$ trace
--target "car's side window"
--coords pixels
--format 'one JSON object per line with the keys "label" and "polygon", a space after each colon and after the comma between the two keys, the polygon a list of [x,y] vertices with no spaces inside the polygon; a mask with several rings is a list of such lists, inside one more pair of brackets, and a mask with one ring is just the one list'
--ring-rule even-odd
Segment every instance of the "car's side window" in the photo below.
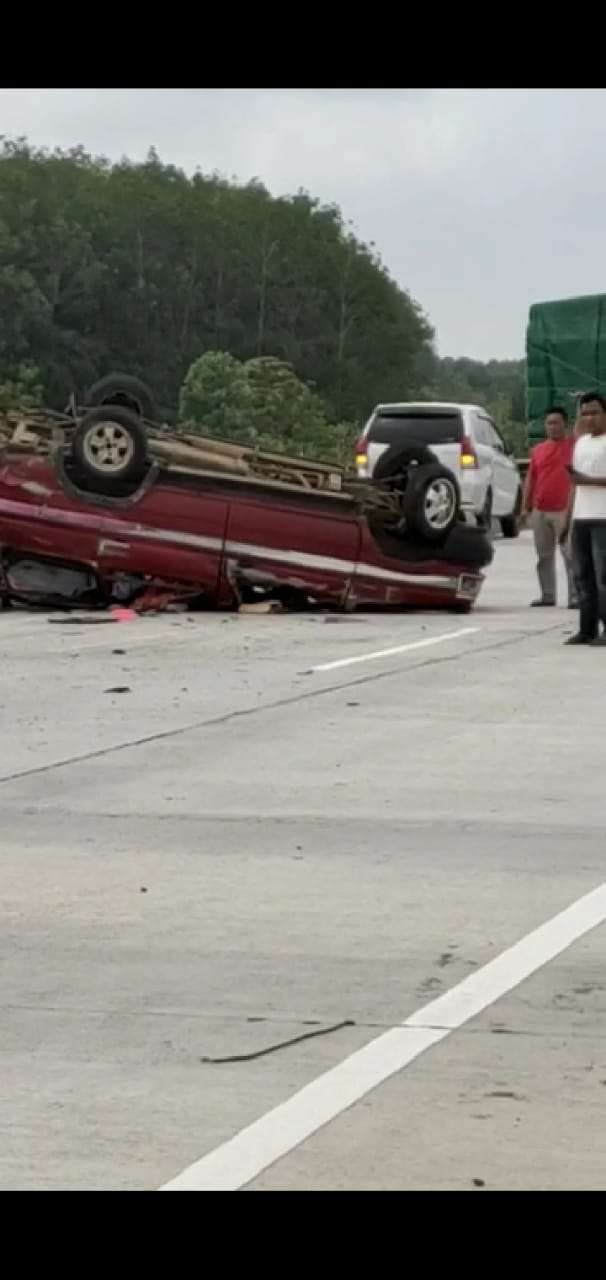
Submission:
{"label": "car's side window", "polygon": [[494,447],[498,449],[500,452],[505,453],[506,449],[505,442],[499,430],[492,420],[488,420],[489,425],[489,429],[493,438]]}
{"label": "car's side window", "polygon": [[488,432],[488,423],[480,414],[474,414],[473,418],[474,434],[476,443],[483,445],[488,445],[491,443]]}
{"label": "car's side window", "polygon": [[501,453],[505,453],[505,446],[500,434],[491,419],[483,416],[482,420],[484,432],[484,442],[492,448]]}

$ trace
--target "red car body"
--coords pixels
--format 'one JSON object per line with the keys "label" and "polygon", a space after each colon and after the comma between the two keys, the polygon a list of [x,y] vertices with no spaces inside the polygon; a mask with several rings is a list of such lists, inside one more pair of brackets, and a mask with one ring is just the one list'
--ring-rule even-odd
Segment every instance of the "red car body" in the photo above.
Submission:
{"label": "red car body", "polygon": [[8,448],[0,456],[0,547],[2,551],[1,595],[23,597],[23,588],[16,592],[7,567],[17,556],[42,563],[55,562],[89,569],[108,598],[113,584],[124,575],[140,575],[149,584],[173,586],[190,595],[197,593],[213,607],[234,607],[243,587],[288,588],[316,601],[343,608],[377,605],[470,608],[483,582],[482,568],[493,558],[490,542],[480,531],[457,524],[439,549],[392,536],[380,539],[358,501],[344,494],[320,493],[209,473],[199,474],[178,467],[154,468],[135,494],[120,500],[74,489],[59,459],[44,455],[19,453]]}

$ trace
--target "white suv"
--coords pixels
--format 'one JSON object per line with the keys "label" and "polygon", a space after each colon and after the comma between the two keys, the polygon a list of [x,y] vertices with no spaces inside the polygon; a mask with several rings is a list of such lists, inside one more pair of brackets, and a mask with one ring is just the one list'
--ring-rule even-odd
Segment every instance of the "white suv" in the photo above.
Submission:
{"label": "white suv", "polygon": [[519,515],[521,503],[522,483],[517,465],[502,437],[486,410],[478,406],[450,403],[424,402],[405,402],[377,405],[356,445],[356,464],[359,477],[370,478],[382,453],[393,444],[421,444],[429,447],[439,461],[454,473],[459,483],[462,509],[485,528],[489,528],[493,519],[499,520],[504,537],[516,537],[519,532]]}

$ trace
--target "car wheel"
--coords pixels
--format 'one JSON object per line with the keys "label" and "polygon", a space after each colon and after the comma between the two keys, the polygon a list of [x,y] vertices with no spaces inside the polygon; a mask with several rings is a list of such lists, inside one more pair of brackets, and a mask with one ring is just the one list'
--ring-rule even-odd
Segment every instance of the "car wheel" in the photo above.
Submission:
{"label": "car wheel", "polygon": [[142,482],[147,470],[148,460],[147,436],[141,421],[132,411],[122,407],[109,406],[96,408],[84,414],[72,436],[71,443],[71,455],[78,474],[84,478],[86,485],[101,493],[111,493],[113,489],[122,490],[125,483],[136,485]]}
{"label": "car wheel", "polygon": [[404,512],[408,525],[426,541],[435,544],[444,540],[458,519],[460,504],[460,492],[458,483],[453,473],[439,463],[434,462],[426,465],[410,468],[407,487],[404,498]]}
{"label": "car wheel", "polygon": [[119,373],[113,373],[102,378],[90,387],[85,398],[85,405],[90,408],[105,406],[123,407],[140,417],[153,422],[159,417],[153,394],[142,380],[132,375]]}
{"label": "car wheel", "polygon": [[488,489],[486,496],[484,506],[478,518],[478,526],[490,535],[492,528],[492,517],[493,499],[492,492]]}
{"label": "car wheel", "polygon": [[372,477],[373,481],[387,483],[393,488],[407,488],[409,472],[418,467],[437,463],[436,457],[426,445],[411,443],[403,446],[397,443],[390,446],[379,458],[374,469]]}
{"label": "car wheel", "polygon": [[518,490],[515,507],[512,513],[508,516],[501,519],[501,527],[504,538],[517,538],[520,533],[520,518],[521,496],[521,490]]}

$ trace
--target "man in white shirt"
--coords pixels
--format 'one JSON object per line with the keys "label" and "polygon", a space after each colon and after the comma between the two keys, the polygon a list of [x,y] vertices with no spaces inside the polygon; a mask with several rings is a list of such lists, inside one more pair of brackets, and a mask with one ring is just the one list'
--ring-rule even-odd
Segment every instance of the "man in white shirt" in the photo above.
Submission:
{"label": "man in white shirt", "polygon": [[[567,644],[606,645],[606,399],[596,392],[588,392],[580,398],[577,438],[572,461],[571,474],[574,486],[571,543],[574,578],[579,601],[580,615],[579,632],[567,640]],[[600,621],[605,632],[599,636]]]}

